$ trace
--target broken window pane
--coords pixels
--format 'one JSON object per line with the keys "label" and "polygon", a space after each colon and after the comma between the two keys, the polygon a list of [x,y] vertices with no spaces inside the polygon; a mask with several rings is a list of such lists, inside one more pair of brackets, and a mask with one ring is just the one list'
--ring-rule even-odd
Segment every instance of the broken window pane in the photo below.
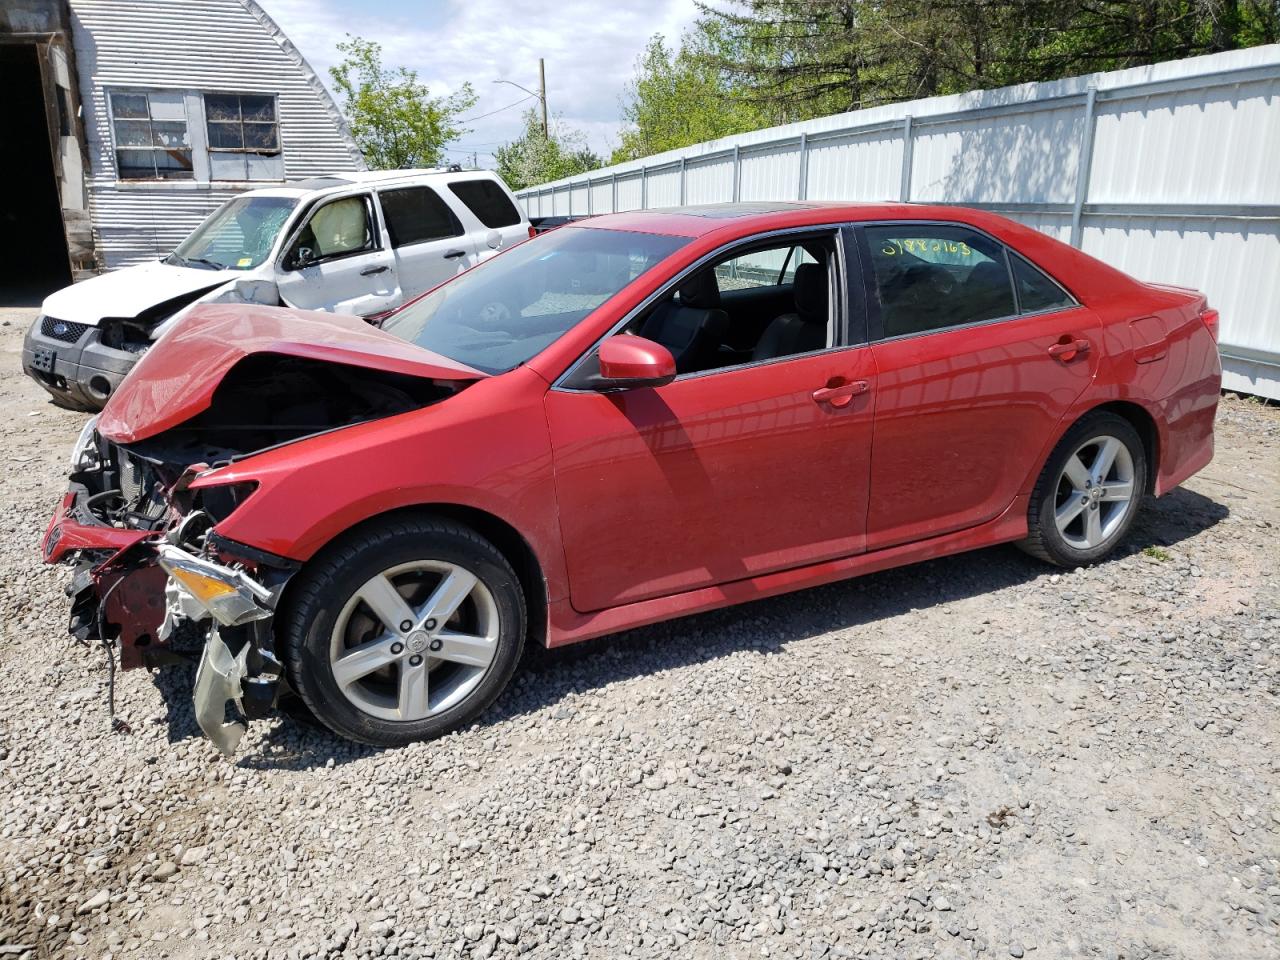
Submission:
{"label": "broken window pane", "polygon": [[192,156],[190,150],[167,150],[165,151],[156,151],[154,155],[156,164],[156,175],[163,179],[191,179],[193,175],[192,166]]}
{"label": "broken window pane", "polygon": [[265,168],[260,164],[241,164],[231,163],[214,157],[213,152],[232,151],[264,155],[276,155],[281,151],[275,97],[270,95],[252,94],[206,94],[204,98],[213,179],[259,178],[257,174],[268,170],[277,171],[271,178],[280,178],[283,174],[282,164],[273,164]]}
{"label": "broken window pane", "polygon": [[150,93],[111,93],[113,127],[118,177],[122,179],[191,179],[194,175],[183,95],[170,92]]}
{"label": "broken window pane", "polygon": [[251,149],[274,150],[278,149],[277,127],[272,123],[244,123],[244,146]]}
{"label": "broken window pane", "polygon": [[155,146],[168,148],[189,146],[188,131],[185,123],[163,122],[152,122],[153,141]]}

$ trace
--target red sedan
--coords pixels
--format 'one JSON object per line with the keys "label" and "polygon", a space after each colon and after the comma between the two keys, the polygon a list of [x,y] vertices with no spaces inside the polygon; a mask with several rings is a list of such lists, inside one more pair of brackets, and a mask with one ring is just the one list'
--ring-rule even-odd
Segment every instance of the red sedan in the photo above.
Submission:
{"label": "red sedan", "polygon": [[1164,494],[1210,461],[1220,376],[1214,312],[1198,292],[1141,283],[1062,243],[995,215],[952,207],[792,203],[719,206],[606,215],[543,234],[448,282],[373,327],[351,318],[248,306],[212,305],[173,329],[140,362],[75,448],[70,488],[43,542],[47,560],[80,559],[72,617],[76,634],[119,645],[125,667],[199,656],[195,701],[200,724],[222,749],[232,751],[245,724],[223,722],[228,700],[251,720],[292,689],[339,735],[387,746],[440,735],[474,719],[507,684],[526,640],[550,646],[1010,540],[1048,562],[1072,566],[1098,561],[1124,539],[1145,494]]}

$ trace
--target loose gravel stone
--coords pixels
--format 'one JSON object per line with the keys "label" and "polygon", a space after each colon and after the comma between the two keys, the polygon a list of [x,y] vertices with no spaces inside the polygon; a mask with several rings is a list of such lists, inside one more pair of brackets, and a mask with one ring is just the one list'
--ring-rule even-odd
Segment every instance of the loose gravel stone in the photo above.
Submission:
{"label": "loose gravel stone", "polygon": [[119,672],[115,703],[133,732],[113,734],[106,716],[104,656],[66,635],[68,569],[41,566],[38,543],[65,484],[65,461],[85,416],[54,408],[17,367],[30,310],[2,314],[0,381],[0,589],[0,949],[17,958],[212,960],[559,958],[868,958],[1068,957],[1191,960],[1212,956],[1280,959],[1280,410],[1226,397],[1218,413],[1215,460],[1181,489],[1145,504],[1128,545],[1099,567],[1057,571],[1003,546],[652,627],[572,649],[527,651],[510,689],[476,725],[433,743],[380,751],[339,740],[294,709],[252,724],[232,762],[199,736],[190,706],[191,669]]}

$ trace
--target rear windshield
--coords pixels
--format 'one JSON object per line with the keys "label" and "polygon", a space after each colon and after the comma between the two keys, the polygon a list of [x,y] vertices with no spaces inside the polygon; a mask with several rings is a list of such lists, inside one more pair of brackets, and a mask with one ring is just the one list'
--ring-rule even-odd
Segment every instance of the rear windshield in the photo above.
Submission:
{"label": "rear windshield", "polygon": [[495,182],[485,179],[451,182],[449,188],[487,228],[495,228],[514,225],[521,222],[521,215],[504,190]]}
{"label": "rear windshield", "polygon": [[618,231],[564,227],[528,240],[462,274],[387,318],[382,328],[413,343],[488,373],[501,373],[523,364],[556,340],[635,279],[688,243],[690,238]]}

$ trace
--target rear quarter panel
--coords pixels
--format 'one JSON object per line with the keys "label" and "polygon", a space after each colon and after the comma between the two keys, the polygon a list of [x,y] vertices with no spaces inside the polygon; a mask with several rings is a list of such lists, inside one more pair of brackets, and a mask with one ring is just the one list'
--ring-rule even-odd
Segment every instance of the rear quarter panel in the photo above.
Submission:
{"label": "rear quarter panel", "polygon": [[1126,401],[1140,405],[1150,413],[1156,426],[1158,464],[1152,489],[1158,495],[1168,492],[1208,463],[1213,455],[1213,428],[1221,385],[1221,367],[1216,343],[1200,316],[1206,302],[1204,296],[1192,292],[1178,293],[1141,286],[1134,295],[1097,305],[1106,330],[1106,355],[1098,381],[1098,401]]}

